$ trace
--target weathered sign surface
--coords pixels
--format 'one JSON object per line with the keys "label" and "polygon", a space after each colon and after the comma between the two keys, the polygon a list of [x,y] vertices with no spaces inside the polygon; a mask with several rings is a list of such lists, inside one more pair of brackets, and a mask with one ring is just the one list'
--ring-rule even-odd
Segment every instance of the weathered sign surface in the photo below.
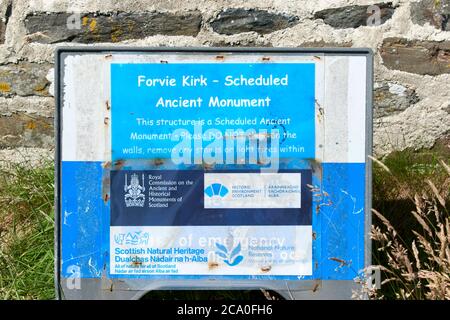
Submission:
{"label": "weathered sign surface", "polygon": [[290,298],[350,298],[354,280],[370,262],[368,235],[370,199],[370,166],[367,158],[371,145],[372,56],[368,50],[316,50],[133,49],[105,49],[91,50],[72,48],[57,51],[58,107],[58,163],[57,280],[59,288],[66,298],[138,298],[150,290],[173,288],[262,288],[273,289]]}

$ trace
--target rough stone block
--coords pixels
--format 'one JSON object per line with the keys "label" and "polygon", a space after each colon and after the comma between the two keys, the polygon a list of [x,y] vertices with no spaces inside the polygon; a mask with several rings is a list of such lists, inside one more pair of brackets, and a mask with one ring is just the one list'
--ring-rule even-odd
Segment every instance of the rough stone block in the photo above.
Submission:
{"label": "rough stone block", "polygon": [[0,96],[5,96],[5,97],[17,95],[22,96],[49,96],[48,88],[50,84],[46,77],[49,71],[52,66],[49,64],[42,64],[26,62],[20,62],[17,64],[12,64],[0,65]]}
{"label": "rough stone block", "polygon": [[374,91],[374,118],[377,118],[397,114],[405,110],[412,105],[416,103],[420,100],[414,89],[404,86],[400,84],[388,82],[384,82],[380,83],[376,83]]}
{"label": "rough stone block", "polygon": [[423,1],[415,2],[411,3],[411,18],[413,22],[419,25],[425,25],[429,23],[436,28],[442,30],[446,31],[450,31],[450,0],[421,0]]}
{"label": "rough stone block", "polygon": [[220,12],[217,16],[210,24],[214,31],[220,34],[224,34],[229,35],[252,31],[261,34],[267,34],[272,32],[290,27],[298,23],[298,17],[291,15],[287,15],[278,13],[274,13],[263,10],[253,9],[234,8],[232,9],[227,9]]}
{"label": "rough stone block", "polygon": [[53,118],[40,117],[35,115],[31,116],[24,113],[16,113],[9,116],[0,116],[0,148],[23,147],[43,147],[48,148],[52,147],[54,142],[53,135]]}
{"label": "rough stone block", "polygon": [[202,19],[200,11],[189,11],[180,13],[158,12],[131,13],[125,12],[113,13],[86,13],[82,14],[72,13],[51,13],[39,12],[28,15],[25,20],[28,41],[33,41],[44,43],[77,42],[82,43],[109,42],[118,42],[133,39],[140,39],[155,35],[182,36],[196,36],[200,30]]}
{"label": "rough stone block", "polygon": [[[368,18],[373,14],[368,5],[360,6],[362,5],[353,5],[349,6],[327,9],[319,11],[314,14],[314,18],[323,20],[327,24],[335,28],[343,29],[344,28],[355,28],[368,25],[373,26],[377,25],[375,20]],[[380,16],[379,25],[383,24],[392,17],[395,9],[391,3],[379,3],[374,5],[380,9]]]}
{"label": "rough stone block", "polygon": [[409,40],[401,38],[386,38],[383,42],[380,52],[384,64],[387,68],[424,75],[436,75],[450,73],[450,41],[427,41]]}

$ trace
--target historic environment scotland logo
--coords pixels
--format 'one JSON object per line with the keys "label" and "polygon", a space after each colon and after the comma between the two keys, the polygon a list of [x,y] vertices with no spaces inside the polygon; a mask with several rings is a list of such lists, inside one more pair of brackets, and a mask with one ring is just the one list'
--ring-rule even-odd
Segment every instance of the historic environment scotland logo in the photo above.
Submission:
{"label": "historic environment scotland logo", "polygon": [[210,197],[217,196],[221,197],[221,198],[226,196],[228,193],[229,192],[227,187],[226,186],[219,183],[214,183],[207,187],[206,187],[204,191],[207,196]]}

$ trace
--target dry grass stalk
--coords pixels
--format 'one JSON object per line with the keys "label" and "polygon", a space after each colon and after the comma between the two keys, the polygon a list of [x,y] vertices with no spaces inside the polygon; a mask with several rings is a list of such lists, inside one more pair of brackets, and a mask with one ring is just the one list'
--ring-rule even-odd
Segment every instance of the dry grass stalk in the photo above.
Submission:
{"label": "dry grass stalk", "polygon": [[392,174],[391,170],[382,162],[376,158],[374,157],[369,155],[368,157],[373,161],[387,172],[390,174]]}
{"label": "dry grass stalk", "polygon": [[445,201],[440,194],[437,188],[431,180],[427,179],[426,181],[427,183],[431,188],[436,198],[443,207],[445,207]]}
{"label": "dry grass stalk", "polygon": [[[372,225],[371,238],[381,246],[377,249],[386,256],[389,277],[382,282],[382,286],[388,283],[396,286],[396,296],[400,299],[450,299],[450,223],[449,212],[445,198],[448,194],[448,190],[440,191],[432,181],[427,178],[426,182],[430,188],[429,194],[411,196],[415,206],[412,215],[423,230],[412,230],[414,238],[410,244],[403,241],[390,221],[375,209],[371,211],[380,219],[386,230]],[[450,179],[450,167],[442,161],[441,163]],[[380,298],[376,291],[373,296]],[[443,188],[448,188],[444,183]],[[373,159],[381,166],[379,162]],[[388,168],[384,169],[389,172]]]}

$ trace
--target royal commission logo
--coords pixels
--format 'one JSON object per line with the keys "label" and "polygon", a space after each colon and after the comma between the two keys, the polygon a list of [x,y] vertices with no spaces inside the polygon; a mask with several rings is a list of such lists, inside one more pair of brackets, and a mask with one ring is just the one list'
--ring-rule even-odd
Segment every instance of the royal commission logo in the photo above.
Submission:
{"label": "royal commission logo", "polygon": [[229,192],[228,188],[224,185],[219,183],[214,183],[205,188],[204,192],[207,196],[211,198],[215,197],[219,197],[221,198],[225,197],[228,193]]}
{"label": "royal commission logo", "polygon": [[125,178],[124,190],[125,194],[124,196],[126,207],[144,207],[145,200],[145,196],[144,191],[145,193],[144,180],[144,174],[142,174],[142,182],[137,174],[132,174],[130,184],[128,184],[128,177],[126,173]]}

